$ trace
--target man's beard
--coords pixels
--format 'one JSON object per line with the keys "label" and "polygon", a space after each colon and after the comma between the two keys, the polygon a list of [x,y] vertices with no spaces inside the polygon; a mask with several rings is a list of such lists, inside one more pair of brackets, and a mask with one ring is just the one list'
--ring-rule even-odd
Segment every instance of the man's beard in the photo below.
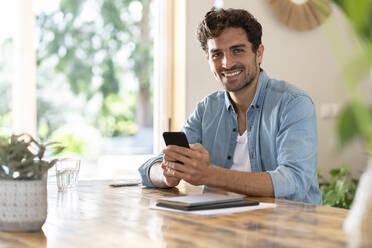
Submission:
{"label": "man's beard", "polygon": [[[255,80],[257,73],[256,58],[254,62],[254,66],[253,71],[252,69],[250,74],[249,72],[247,76],[246,74],[242,85],[237,85],[237,88],[229,89],[227,87],[227,83],[225,86],[222,81],[222,85],[223,84],[225,89],[230,92],[237,92],[247,87],[252,84],[253,81]],[[229,70],[232,70],[239,69],[234,67]],[[243,72],[245,72],[246,71],[244,67]]]}
{"label": "man's beard", "polygon": [[249,74],[247,79],[243,81],[246,82],[242,85],[241,86],[241,87],[229,90],[232,92],[236,92],[248,87],[250,85],[251,85],[254,80],[256,76],[256,71],[252,72],[254,73]]}

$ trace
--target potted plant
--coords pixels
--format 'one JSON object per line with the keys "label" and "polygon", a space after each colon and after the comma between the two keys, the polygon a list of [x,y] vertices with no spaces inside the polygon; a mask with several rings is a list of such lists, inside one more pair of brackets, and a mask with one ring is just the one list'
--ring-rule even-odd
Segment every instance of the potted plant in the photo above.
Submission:
{"label": "potted plant", "polygon": [[54,148],[54,152],[58,153],[62,151],[63,147],[59,146],[56,142],[45,144],[38,142],[31,136],[27,134],[21,134],[19,135],[13,135],[6,137],[0,137],[0,231],[16,231],[23,232],[40,230],[46,219],[47,213],[47,189],[46,185],[47,179],[47,172],[57,161],[57,159],[49,161],[43,159],[45,153],[48,147]]}

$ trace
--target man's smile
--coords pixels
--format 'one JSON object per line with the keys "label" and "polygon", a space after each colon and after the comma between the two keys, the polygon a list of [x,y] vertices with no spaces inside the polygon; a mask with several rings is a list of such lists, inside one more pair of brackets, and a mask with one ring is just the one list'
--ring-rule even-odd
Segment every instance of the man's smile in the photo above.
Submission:
{"label": "man's smile", "polygon": [[226,70],[226,69],[221,71],[221,75],[227,79],[234,79],[238,77],[243,71],[244,68],[240,68],[242,67],[238,68],[233,68]]}
{"label": "man's smile", "polygon": [[238,75],[244,70],[240,69],[238,70],[230,71],[226,72],[222,72],[222,75],[225,77],[233,77]]}

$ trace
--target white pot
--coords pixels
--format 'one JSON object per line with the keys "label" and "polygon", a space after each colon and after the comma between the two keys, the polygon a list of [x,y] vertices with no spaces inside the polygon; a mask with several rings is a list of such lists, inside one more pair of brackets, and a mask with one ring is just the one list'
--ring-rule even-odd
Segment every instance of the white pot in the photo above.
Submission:
{"label": "white pot", "polygon": [[372,227],[372,161],[370,158],[369,164],[366,170],[362,175],[360,179],[355,198],[350,211],[344,223],[343,228],[347,236],[348,240],[348,246],[351,248],[368,247],[372,247],[372,237],[371,233]]}
{"label": "white pot", "polygon": [[46,186],[47,178],[45,175],[42,180],[0,180],[0,231],[27,232],[40,230],[46,219],[47,215],[47,188]]}

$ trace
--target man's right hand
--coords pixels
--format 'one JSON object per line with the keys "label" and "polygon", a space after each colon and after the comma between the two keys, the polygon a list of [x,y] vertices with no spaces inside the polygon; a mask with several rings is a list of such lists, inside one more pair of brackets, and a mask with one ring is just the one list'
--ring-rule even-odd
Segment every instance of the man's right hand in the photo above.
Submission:
{"label": "man's right hand", "polygon": [[161,167],[163,171],[164,181],[165,184],[169,187],[174,187],[178,185],[180,181],[180,178],[174,176],[170,173],[169,168],[167,165],[168,162],[163,160],[162,164],[161,162]]}

